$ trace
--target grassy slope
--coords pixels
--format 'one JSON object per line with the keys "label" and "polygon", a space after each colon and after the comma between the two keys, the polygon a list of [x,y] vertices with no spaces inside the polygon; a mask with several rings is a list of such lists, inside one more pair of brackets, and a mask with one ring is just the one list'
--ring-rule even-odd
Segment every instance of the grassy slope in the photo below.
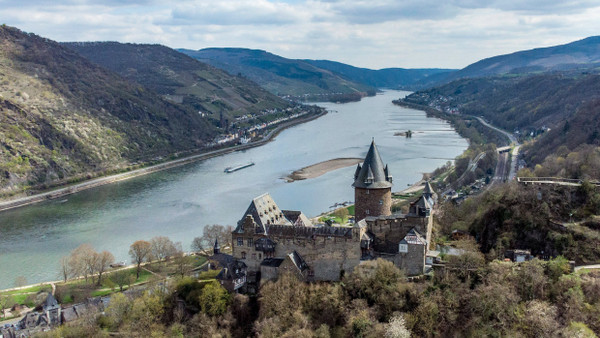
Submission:
{"label": "grassy slope", "polygon": [[138,85],[129,83],[117,75],[95,65],[86,59],[54,42],[32,34],[26,34],[14,28],[2,26],[0,30],[0,144],[0,193],[19,191],[29,186],[34,186],[76,176],[83,176],[122,167],[132,162],[145,160],[177,151],[197,148],[216,132],[195,111],[167,102],[151,91]]}

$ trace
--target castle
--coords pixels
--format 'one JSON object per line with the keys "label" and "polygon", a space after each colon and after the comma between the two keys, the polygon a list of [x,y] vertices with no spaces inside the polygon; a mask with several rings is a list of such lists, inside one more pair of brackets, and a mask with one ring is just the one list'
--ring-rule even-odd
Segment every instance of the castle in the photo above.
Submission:
{"label": "castle", "polygon": [[300,211],[281,210],[268,193],[255,197],[232,233],[233,259],[243,263],[243,267],[248,275],[248,281],[262,282],[275,278],[284,271],[292,272],[304,281],[338,281],[363,261],[380,258],[391,261],[408,275],[419,275],[424,273],[430,243],[432,223],[431,211],[437,197],[430,184],[426,182],[423,192],[419,199],[410,205],[408,214],[392,213],[392,177],[387,166],[383,164],[377,148],[373,140],[362,165],[358,165],[354,174],[355,204],[355,223],[350,226],[337,226],[315,225]]}

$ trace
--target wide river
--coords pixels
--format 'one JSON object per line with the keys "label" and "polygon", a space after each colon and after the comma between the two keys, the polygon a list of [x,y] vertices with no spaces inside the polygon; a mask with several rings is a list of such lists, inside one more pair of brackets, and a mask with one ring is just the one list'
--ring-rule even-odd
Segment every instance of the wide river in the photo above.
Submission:
{"label": "wide river", "polygon": [[[59,279],[59,259],[82,243],[91,243],[98,251],[107,250],[113,253],[117,261],[129,261],[128,248],[133,241],[164,235],[182,243],[184,249],[188,249],[193,237],[202,235],[203,227],[208,224],[236,225],[252,198],[268,191],[282,209],[301,210],[310,217],[318,215],[336,202],[353,201],[353,182],[354,166],[333,171],[314,179],[286,183],[282,178],[294,170],[322,161],[340,157],[364,157],[373,136],[383,159],[387,163],[394,178],[394,190],[398,191],[421,178],[422,173],[431,171],[462,153],[468,145],[445,121],[426,117],[424,112],[395,106],[390,102],[409,92],[387,91],[382,94],[358,102],[342,104],[323,103],[331,112],[321,118],[287,129],[266,145],[84,191],[70,196],[0,213],[0,289],[14,286],[17,276],[24,276],[28,283],[32,283]],[[230,174],[224,173],[224,167],[254,161],[256,165]],[[414,132],[412,138],[393,136],[395,132],[409,130]]]}

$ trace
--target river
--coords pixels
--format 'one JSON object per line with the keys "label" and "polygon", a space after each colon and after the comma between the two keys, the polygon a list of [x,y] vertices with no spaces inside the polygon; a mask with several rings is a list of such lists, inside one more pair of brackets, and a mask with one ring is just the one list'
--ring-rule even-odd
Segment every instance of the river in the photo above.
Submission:
{"label": "river", "polygon": [[[336,202],[353,201],[352,181],[355,166],[333,171],[314,179],[286,183],[282,178],[293,171],[318,162],[340,157],[364,157],[373,136],[385,163],[394,177],[394,191],[400,190],[421,178],[422,173],[431,171],[463,152],[469,145],[444,120],[426,117],[424,112],[392,105],[391,101],[407,94],[399,91],[386,91],[358,102],[342,104],[326,103],[318,104],[333,111],[323,117],[285,130],[266,145],[99,187],[61,198],[0,213],[0,289],[12,287],[18,276],[24,276],[28,283],[33,283],[59,279],[59,259],[82,243],[91,243],[98,251],[107,250],[113,253],[117,261],[129,261],[128,252],[129,245],[139,239],[148,240],[155,236],[163,235],[181,243],[187,251],[193,237],[201,235],[203,227],[208,224],[236,225],[252,198],[268,191],[282,209],[301,210],[310,217],[318,215]],[[230,174],[224,173],[224,168],[254,160],[256,165]],[[393,135],[396,132],[409,130],[413,131],[412,139]]]}

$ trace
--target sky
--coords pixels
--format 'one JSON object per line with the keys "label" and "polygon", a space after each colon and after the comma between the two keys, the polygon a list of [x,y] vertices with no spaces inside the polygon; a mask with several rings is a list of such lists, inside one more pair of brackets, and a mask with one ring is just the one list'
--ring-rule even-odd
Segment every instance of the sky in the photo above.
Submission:
{"label": "sky", "polygon": [[561,44],[600,34],[600,1],[578,0],[288,0],[43,0],[0,0],[0,22],[57,41],[113,41],[139,43],[158,43],[174,48],[201,49],[211,47],[240,47],[265,50],[288,58],[333,60],[361,67],[376,69],[391,67],[414,68],[462,68],[481,59],[522,50]]}

